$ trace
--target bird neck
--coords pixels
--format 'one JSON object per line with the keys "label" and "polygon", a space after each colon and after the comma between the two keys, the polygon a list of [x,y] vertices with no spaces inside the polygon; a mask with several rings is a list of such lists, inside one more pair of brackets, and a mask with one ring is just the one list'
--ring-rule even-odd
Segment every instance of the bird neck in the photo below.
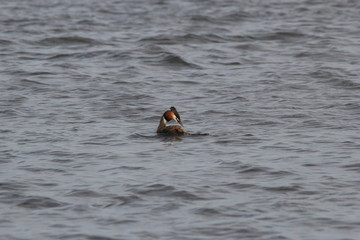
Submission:
{"label": "bird neck", "polygon": [[166,127],[166,123],[167,123],[166,119],[162,116],[159,123],[158,128],[158,130]]}

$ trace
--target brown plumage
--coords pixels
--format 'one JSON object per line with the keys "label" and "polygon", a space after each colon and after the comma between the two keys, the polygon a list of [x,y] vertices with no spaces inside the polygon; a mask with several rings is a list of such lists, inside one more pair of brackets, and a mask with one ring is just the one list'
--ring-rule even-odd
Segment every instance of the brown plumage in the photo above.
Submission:
{"label": "brown plumage", "polygon": [[[169,111],[168,109],[163,115],[160,120],[160,122],[157,129],[157,133],[161,134],[174,135],[183,135],[186,133],[184,129],[182,124],[181,119],[175,107],[171,107]],[[171,121],[172,120],[173,120],[179,123],[182,126],[166,126],[167,122]]]}
{"label": "brown plumage", "polygon": [[157,133],[171,135],[184,135],[186,133],[183,127],[179,126],[167,126],[164,128],[159,129],[158,128]]}

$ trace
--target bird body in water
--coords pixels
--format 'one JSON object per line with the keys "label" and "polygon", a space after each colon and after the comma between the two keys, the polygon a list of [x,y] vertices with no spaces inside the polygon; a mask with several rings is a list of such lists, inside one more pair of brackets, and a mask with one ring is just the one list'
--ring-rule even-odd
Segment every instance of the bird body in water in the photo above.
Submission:
{"label": "bird body in water", "polygon": [[[158,126],[157,131],[158,134],[175,135],[182,135],[186,134],[186,132],[181,121],[181,119],[175,107],[171,107],[169,111],[168,109],[162,116],[160,120],[160,122]],[[180,126],[176,125],[173,125],[167,126],[167,123],[172,120],[173,120],[180,124]]]}

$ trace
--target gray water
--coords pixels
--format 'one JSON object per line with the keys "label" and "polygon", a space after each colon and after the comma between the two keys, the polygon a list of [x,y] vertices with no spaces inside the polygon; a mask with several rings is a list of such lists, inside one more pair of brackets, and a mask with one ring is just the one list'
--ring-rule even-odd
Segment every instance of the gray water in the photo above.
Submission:
{"label": "gray water", "polygon": [[[337,239],[360,240],[360,67],[360,1],[251,1],[111,0],[107,1],[87,0],[79,1],[13,0],[0,2],[0,137],[0,238],[14,240],[37,239],[170,239],[282,239]],[[177,108],[186,129],[191,135],[178,138],[158,137],[155,132],[161,116],[171,105]]]}

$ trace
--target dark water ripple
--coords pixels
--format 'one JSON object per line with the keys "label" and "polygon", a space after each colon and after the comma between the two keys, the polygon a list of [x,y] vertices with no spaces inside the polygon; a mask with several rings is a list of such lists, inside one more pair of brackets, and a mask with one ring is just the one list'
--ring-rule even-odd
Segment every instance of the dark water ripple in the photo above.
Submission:
{"label": "dark water ripple", "polygon": [[[359,61],[359,1],[340,1],[165,1],[159,0],[141,1],[47,1],[43,0],[25,1],[14,0],[0,2],[0,117],[2,121],[0,127],[0,239],[263,239],[359,239],[360,164],[358,160],[360,146],[359,127],[360,100]],[[154,133],[160,117],[169,106],[176,106],[190,135],[183,137],[159,137]]]}

